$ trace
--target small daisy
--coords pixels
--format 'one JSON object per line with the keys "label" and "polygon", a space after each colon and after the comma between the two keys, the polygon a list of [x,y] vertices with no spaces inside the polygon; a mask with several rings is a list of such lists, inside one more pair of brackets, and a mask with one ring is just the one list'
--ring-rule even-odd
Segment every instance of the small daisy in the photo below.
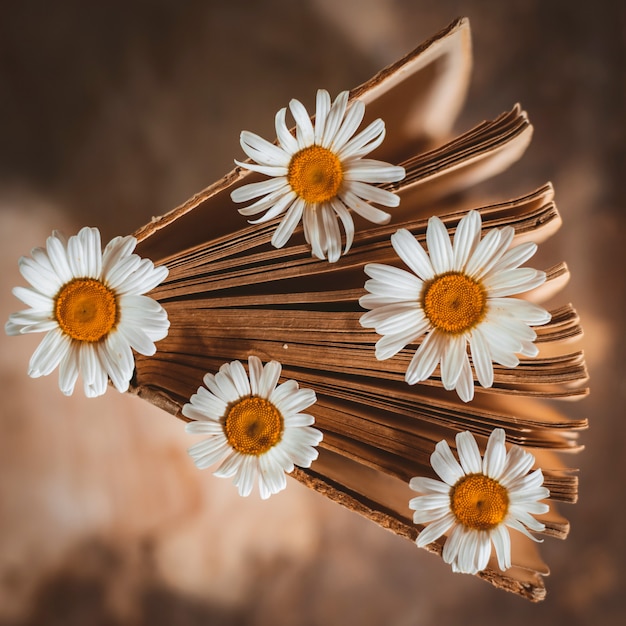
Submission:
{"label": "small daisy", "polygon": [[28,372],[31,377],[47,376],[59,365],[59,387],[64,394],[72,395],[79,372],[82,376],[85,394],[91,398],[106,393],[108,377],[120,392],[127,391],[134,369],[134,359],[131,348],[144,355],[153,355],[156,350],[154,343],[167,335],[169,324],[167,314],[158,302],[144,295],[164,280],[169,271],[163,266],[157,267],[149,260],[132,253],[138,241],[133,236],[115,237],[102,252],[99,229],[86,227],[66,242],[63,236],[55,232],[47,240],[46,249],[36,248],[31,251],[32,258],[22,257],[19,261],[20,272],[32,287],[15,287],[12,293],[31,308],[12,314],[5,326],[6,334],[13,335],[35,332],[47,332],[31,359]]}
{"label": "small daisy", "polygon": [[289,380],[277,386],[282,366],[274,360],[264,366],[259,358],[251,355],[248,360],[249,378],[240,360],[222,365],[218,374],[205,374],[204,381],[207,388],[201,387],[182,408],[183,415],[195,421],[187,424],[186,431],[195,434],[205,434],[209,437],[189,448],[189,453],[198,468],[203,469],[223,460],[214,475],[221,477],[233,477],[241,497],[251,493],[257,475],[261,498],[266,499],[287,487],[285,473],[293,472],[294,464],[307,468],[319,456],[316,447],[322,439],[322,432],[310,426],[315,422],[313,416],[300,412],[316,402],[315,391],[308,389],[299,389],[297,381]]}
{"label": "small daisy", "polygon": [[363,327],[372,327],[382,336],[376,344],[376,358],[384,361],[426,334],[407,369],[405,379],[409,385],[428,379],[440,362],[442,383],[447,390],[455,389],[462,400],[468,403],[474,396],[472,372],[467,352],[468,343],[477,379],[483,387],[491,387],[494,375],[492,361],[506,367],[515,367],[520,363],[517,354],[532,357],[539,353],[535,344],[536,332],[529,326],[545,324],[552,318],[544,308],[521,299],[508,297],[533,289],[546,281],[545,272],[519,266],[535,253],[537,244],[530,242],[508,249],[515,233],[512,227],[490,230],[481,241],[481,219],[478,211],[471,211],[460,220],[452,243],[445,226],[437,216],[429,219],[426,236],[430,257],[407,229],[399,229],[391,238],[392,247],[414,274],[399,268],[380,264],[367,264],[364,271],[372,278],[365,283],[365,289],[370,292],[359,300],[362,307],[370,310],[359,319]]}
{"label": "small daisy", "polygon": [[431,465],[442,481],[421,477],[411,478],[410,488],[424,495],[410,499],[409,507],[414,510],[414,523],[429,524],[416,539],[417,547],[424,547],[447,533],[447,537],[443,550],[443,559],[457,572],[473,574],[486,569],[491,553],[491,541],[495,547],[499,567],[503,571],[511,567],[511,545],[508,527],[519,531],[536,541],[526,528],[539,533],[545,529],[544,524],[536,520],[533,515],[546,513],[549,509],[548,505],[539,501],[549,497],[549,490],[543,486],[543,476],[540,468],[528,474],[535,461],[534,456],[515,445],[506,451],[504,430],[496,429],[490,434],[483,460],[473,435],[468,431],[456,435],[456,442],[460,463],[456,461],[446,440],[438,442],[431,457]]}
{"label": "small daisy", "polygon": [[286,108],[280,109],[275,119],[278,146],[246,130],[241,133],[240,143],[244,151],[255,163],[235,162],[244,168],[270,176],[269,180],[244,185],[230,193],[233,202],[246,202],[259,197],[252,205],[238,210],[243,215],[250,216],[266,211],[265,215],[249,223],[263,223],[286,213],[272,238],[272,244],[279,249],[285,245],[302,218],[305,237],[315,257],[335,262],[341,256],[341,235],[337,217],[345,229],[345,254],[351,249],[354,233],[354,223],[348,208],[375,224],[387,224],[391,215],[369,204],[373,202],[388,207],[398,207],[399,197],[372,184],[394,182],[405,178],[404,168],[375,160],[362,158],[380,145],[385,137],[385,124],[378,118],[355,136],[364,115],[365,105],[357,100],[348,105],[348,92],[342,92],[332,104],[327,90],[317,90],[315,124],[299,100],[291,100],[289,107],[296,124],[296,137],[292,135],[285,124]]}

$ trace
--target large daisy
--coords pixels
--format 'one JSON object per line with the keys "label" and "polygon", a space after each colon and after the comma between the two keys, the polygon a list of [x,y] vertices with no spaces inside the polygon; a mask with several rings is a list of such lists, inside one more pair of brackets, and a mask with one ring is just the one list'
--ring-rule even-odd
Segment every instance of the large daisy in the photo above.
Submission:
{"label": "large daisy", "polygon": [[127,391],[134,369],[134,359],[131,348],[144,355],[153,355],[156,350],[154,343],[167,335],[169,324],[167,314],[158,302],[144,295],[164,280],[168,273],[166,266],[155,267],[151,261],[132,253],[138,241],[132,236],[114,238],[102,252],[99,229],[86,227],[67,241],[57,232],[47,239],[46,248],[34,248],[30,256],[19,259],[19,271],[32,287],[14,287],[13,294],[31,308],[10,315],[4,330],[10,335],[45,331],[45,336],[31,358],[28,372],[31,377],[47,376],[59,365],[59,385],[63,394],[72,395],[79,372],[82,376],[85,394],[89,397],[101,396],[106,391],[109,378],[120,392]]}
{"label": "large daisy", "polygon": [[360,305],[370,310],[359,319],[363,327],[372,327],[383,336],[376,344],[376,356],[380,361],[392,357],[405,347],[425,335],[406,371],[405,381],[410,385],[429,378],[439,363],[444,388],[455,389],[464,402],[470,401],[475,395],[467,344],[478,380],[483,387],[491,387],[494,375],[492,361],[506,367],[519,365],[519,356],[537,356],[536,333],[530,326],[546,324],[551,315],[542,307],[522,299],[509,297],[529,290],[545,283],[545,272],[519,266],[535,253],[537,246],[532,241],[509,249],[515,232],[512,227],[490,230],[481,240],[481,219],[478,211],[471,211],[460,220],[452,243],[443,222],[436,216],[429,219],[426,236],[429,255],[407,229],[399,229],[391,238],[392,247],[412,272],[382,264],[367,264],[364,271],[372,278],[364,284],[368,294],[360,298]]}
{"label": "large daisy", "polygon": [[549,505],[539,501],[549,497],[549,490],[543,486],[543,476],[540,468],[528,474],[535,461],[533,455],[515,445],[506,451],[504,430],[496,429],[490,435],[483,460],[473,435],[468,431],[457,434],[456,443],[460,464],[455,458],[446,440],[438,442],[431,457],[431,465],[442,481],[424,477],[411,478],[410,488],[423,494],[410,500],[409,507],[414,510],[414,523],[429,525],[417,536],[417,547],[424,547],[445,534],[447,538],[443,550],[443,558],[455,571],[472,574],[486,569],[491,553],[491,545],[493,541],[500,570],[511,568],[511,545],[508,527],[516,530],[535,540],[528,529],[539,533],[545,529],[544,524],[536,520],[533,515],[548,513]]}
{"label": "large daisy", "polygon": [[214,474],[220,477],[233,477],[240,495],[249,496],[257,478],[261,497],[265,499],[287,487],[285,473],[293,472],[294,466],[309,467],[318,456],[317,446],[322,439],[322,433],[311,426],[315,421],[313,416],[301,412],[316,402],[315,391],[308,389],[300,389],[296,381],[289,380],[277,386],[282,366],[274,360],[264,366],[258,357],[250,356],[248,360],[249,376],[240,361],[223,364],[217,374],[205,374],[204,381],[206,388],[201,386],[182,410],[183,415],[195,421],[188,423],[186,429],[189,433],[209,435],[206,439],[191,447],[189,453],[198,468],[203,469],[224,460]]}
{"label": "large daisy", "polygon": [[275,118],[277,146],[251,132],[243,131],[240,140],[242,148],[254,163],[235,162],[244,168],[270,176],[269,180],[247,184],[234,190],[231,195],[233,201],[241,203],[260,198],[239,212],[248,217],[265,211],[265,215],[250,223],[261,223],[285,214],[273,236],[272,243],[277,248],[284,246],[302,218],[305,237],[315,257],[335,262],[341,255],[341,235],[338,220],[342,223],[345,233],[345,254],[351,248],[355,228],[349,208],[372,223],[383,224],[389,222],[390,214],[372,206],[370,202],[389,207],[398,207],[400,197],[374,184],[400,181],[405,175],[404,168],[375,160],[362,158],[381,144],[385,135],[385,124],[378,118],[355,136],[364,115],[365,105],[357,100],[348,105],[348,92],[341,92],[332,104],[327,90],[318,90],[314,125],[304,106],[297,100],[291,100],[289,107],[296,124],[296,136],[292,135],[286,124],[286,108],[280,109]]}

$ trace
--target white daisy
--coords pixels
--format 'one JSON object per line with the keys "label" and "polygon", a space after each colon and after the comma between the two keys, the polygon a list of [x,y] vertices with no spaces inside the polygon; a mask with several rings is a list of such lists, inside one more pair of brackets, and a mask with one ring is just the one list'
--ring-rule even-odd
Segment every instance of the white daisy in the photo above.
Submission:
{"label": "white daisy", "polygon": [[410,500],[409,507],[415,511],[413,520],[417,524],[430,524],[417,536],[416,544],[423,548],[446,533],[447,537],[443,550],[443,558],[456,572],[474,574],[486,568],[491,554],[491,541],[494,545],[500,570],[511,568],[511,545],[508,527],[519,531],[537,542],[527,529],[538,532],[545,530],[545,525],[532,516],[546,513],[549,509],[548,504],[539,501],[549,497],[549,490],[543,486],[543,476],[540,468],[528,474],[535,461],[534,456],[515,445],[506,451],[504,430],[496,429],[490,434],[483,460],[473,435],[468,431],[456,435],[456,442],[460,463],[456,460],[445,440],[438,443],[431,457],[431,466],[443,481],[422,477],[411,478],[410,488],[423,494]]}
{"label": "white daisy", "polygon": [[537,244],[530,242],[508,249],[515,233],[512,227],[490,230],[481,241],[481,219],[478,211],[471,211],[460,220],[452,244],[444,224],[437,216],[430,218],[426,235],[429,256],[411,233],[403,228],[390,237],[393,248],[414,274],[399,268],[380,264],[367,264],[364,271],[372,278],[364,284],[368,294],[360,298],[361,306],[370,310],[359,319],[363,327],[373,327],[382,337],[376,344],[376,358],[384,361],[426,334],[407,369],[405,378],[408,385],[426,380],[441,362],[441,379],[446,390],[455,389],[464,402],[470,401],[474,395],[472,372],[467,351],[468,343],[477,379],[484,388],[493,385],[493,361],[505,367],[516,367],[519,363],[518,355],[536,357],[538,350],[534,343],[537,334],[530,326],[548,323],[551,316],[545,309],[527,301],[509,296],[527,291],[545,282],[545,272],[519,266],[535,253]]}
{"label": "white daisy", "polygon": [[47,239],[46,249],[36,248],[31,251],[32,258],[22,257],[19,261],[20,272],[32,287],[15,287],[13,294],[31,308],[10,315],[4,330],[10,335],[34,332],[47,332],[31,359],[28,372],[31,377],[47,376],[59,365],[59,386],[64,394],[71,395],[80,372],[86,394],[89,398],[105,394],[108,377],[120,392],[127,391],[134,369],[134,359],[131,348],[144,355],[153,355],[156,350],[154,343],[167,335],[169,324],[167,314],[158,302],[144,295],[164,280],[169,271],[163,266],[157,267],[149,260],[132,253],[138,241],[133,236],[115,237],[102,252],[99,229],[86,227],[67,241],[57,232]]}
{"label": "white daisy", "polygon": [[371,184],[400,181],[405,175],[404,168],[375,160],[362,158],[380,145],[385,137],[385,124],[378,118],[355,136],[364,115],[365,105],[357,100],[348,105],[348,92],[341,92],[332,104],[328,92],[320,89],[317,93],[315,120],[313,124],[304,106],[297,100],[291,100],[289,107],[296,124],[296,137],[292,135],[285,124],[286,108],[280,109],[275,118],[278,145],[272,144],[257,135],[247,131],[241,133],[240,143],[244,151],[255,163],[235,162],[244,168],[270,176],[269,180],[244,185],[230,193],[233,202],[245,202],[259,197],[253,204],[238,211],[243,215],[250,216],[266,211],[265,215],[249,223],[262,223],[286,213],[272,238],[272,244],[278,248],[284,246],[302,218],[305,237],[315,257],[335,262],[341,256],[341,235],[337,218],[341,221],[345,232],[345,254],[351,248],[354,234],[354,223],[348,208],[375,224],[386,224],[392,216],[368,203],[372,202],[389,207],[399,206],[399,196]]}
{"label": "white daisy", "polygon": [[189,453],[198,468],[203,469],[223,459],[214,475],[221,477],[233,477],[240,495],[247,496],[251,493],[257,475],[261,498],[265,499],[287,487],[285,473],[293,472],[294,464],[307,468],[319,456],[316,447],[322,439],[322,432],[310,426],[315,422],[313,416],[300,412],[316,402],[315,392],[310,389],[299,389],[297,381],[289,380],[277,386],[282,366],[274,360],[264,366],[259,358],[251,355],[248,360],[249,377],[240,361],[223,364],[217,374],[206,374],[204,378],[205,388],[201,386],[182,410],[183,415],[195,421],[186,424],[187,433],[205,434],[209,437],[191,447]]}

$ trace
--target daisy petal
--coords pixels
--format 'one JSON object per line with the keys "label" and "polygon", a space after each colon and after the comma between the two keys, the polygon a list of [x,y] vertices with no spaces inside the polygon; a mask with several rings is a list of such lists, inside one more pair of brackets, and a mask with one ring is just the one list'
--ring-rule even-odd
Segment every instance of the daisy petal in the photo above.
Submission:
{"label": "daisy petal", "polygon": [[434,270],[436,274],[441,274],[450,271],[453,266],[453,254],[451,242],[446,228],[441,220],[438,217],[434,216],[429,219],[426,236],[429,255]]}
{"label": "daisy petal", "polygon": [[409,231],[405,229],[399,229],[395,234],[391,236],[391,242],[394,249],[398,255],[411,270],[423,281],[431,280],[435,275],[433,267],[427,254],[424,250],[421,245]]}

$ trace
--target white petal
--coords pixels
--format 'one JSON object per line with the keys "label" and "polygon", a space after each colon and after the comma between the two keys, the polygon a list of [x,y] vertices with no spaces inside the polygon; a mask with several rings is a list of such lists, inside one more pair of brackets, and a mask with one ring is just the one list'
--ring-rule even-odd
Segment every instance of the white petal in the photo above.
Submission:
{"label": "white petal", "polygon": [[406,346],[414,342],[428,330],[429,324],[425,317],[406,326],[403,330],[393,334],[387,334],[380,339],[376,344],[375,355],[378,360],[385,360],[392,357]]}
{"label": "white petal", "polygon": [[[231,199],[236,203],[246,202],[252,199],[272,194],[275,194],[274,198],[280,197],[280,190],[288,188],[286,177],[277,177],[258,182],[245,184],[235,189],[231,192]],[[251,206],[256,206],[265,200],[264,198]]]}
{"label": "white petal", "polygon": [[259,395],[259,384],[262,376],[263,370],[263,366],[261,360],[257,357],[251,354],[248,358],[248,364],[249,374],[251,393],[253,395]]}
{"label": "white petal", "polygon": [[348,100],[348,92],[344,91],[337,96],[331,107],[328,115],[326,119],[324,131],[321,143],[323,147],[329,148],[332,143],[344,117]]}
{"label": "white petal", "polygon": [[527,473],[534,463],[534,456],[518,446],[513,446],[508,450],[505,469],[499,480],[503,486],[507,487],[518,477]]}
{"label": "white petal", "polygon": [[384,189],[365,183],[357,181],[350,181],[345,184],[346,190],[341,199],[350,191],[363,200],[369,201],[389,207],[397,207],[400,202],[400,197],[393,193]]}
{"label": "white petal", "polygon": [[251,492],[258,474],[257,469],[257,465],[258,461],[256,457],[252,456],[245,456],[242,460],[238,472],[235,476],[233,482],[238,488],[239,495],[243,497],[249,496]]}
{"label": "white petal", "polygon": [[242,168],[252,171],[257,172],[264,174],[268,176],[283,177],[287,176],[288,172],[288,168],[285,166],[273,166],[261,165],[254,163],[246,162],[242,162],[235,159],[235,163]]}
{"label": "white petal", "polygon": [[456,434],[456,440],[457,450],[460,462],[465,474],[476,474],[482,472],[482,461],[479,449],[475,439],[470,430]]}
{"label": "white petal", "polygon": [[372,278],[382,282],[388,282],[392,284],[401,291],[406,294],[408,300],[414,301],[417,306],[417,301],[420,297],[424,282],[414,275],[405,270],[384,264],[374,263],[369,263],[364,268],[365,273]]}
{"label": "white petal", "polygon": [[234,361],[230,363],[223,364],[215,375],[214,379],[216,384],[220,389],[224,398],[226,398],[228,403],[238,401],[240,398],[236,386],[232,378],[231,369],[238,361]]}
{"label": "white petal", "polygon": [[480,280],[494,270],[492,269],[498,262],[509,247],[514,235],[514,229],[510,226],[506,226],[499,229],[500,236],[500,240],[497,247],[486,262],[482,264],[481,268],[473,274],[474,279]]}
{"label": "white petal", "polygon": [[282,148],[288,154],[292,155],[298,151],[298,143],[294,136],[290,133],[286,123],[286,108],[281,108],[275,116],[275,125],[277,137]]}
{"label": "white petal", "polygon": [[541,285],[545,282],[546,278],[545,272],[528,268],[518,268],[503,271],[486,277],[483,283],[489,294],[489,297],[500,297],[509,296],[525,292]]}
{"label": "white petal", "polygon": [[324,249],[322,245],[323,233],[321,226],[318,220],[318,207],[309,205],[305,207],[303,215],[303,225],[305,237],[312,247],[312,253],[317,259],[325,259]]}
{"label": "white petal", "polygon": [[188,451],[193,460],[195,465],[200,469],[205,469],[213,465],[224,458],[230,449],[227,443],[224,439],[212,438],[194,445]]}
{"label": "white petal", "polygon": [[155,267],[153,263],[148,259],[141,259],[139,265],[122,281],[118,282],[114,288],[118,295],[131,294],[143,294],[149,292],[166,278],[169,272],[166,266],[161,266]]}
{"label": "white petal", "polygon": [[337,261],[340,258],[342,245],[341,240],[341,234],[335,213],[328,204],[322,204],[321,209],[322,221],[324,229],[327,246],[326,250],[328,261],[332,263]]}
{"label": "white petal", "polygon": [[479,211],[471,211],[461,219],[458,225],[454,236],[453,245],[453,269],[459,271],[463,269],[479,242],[481,230],[481,219]]}
{"label": "white petal", "polygon": [[[297,202],[302,202],[302,200],[296,197],[296,193],[290,190],[286,192],[278,192],[275,200],[268,204],[268,210],[265,215],[260,218],[253,220],[249,220],[249,224],[259,224],[267,222],[277,217],[283,213],[288,209],[291,210],[295,204],[294,199]],[[244,209],[239,209],[239,213],[243,215],[248,215],[253,212],[247,210],[251,208],[251,207]],[[254,213],[256,213],[259,207],[258,206],[254,209]]]}
{"label": "white petal", "polygon": [[286,482],[285,471],[276,463],[272,461],[271,455],[266,454],[259,457],[259,485],[262,499],[266,499],[271,495],[277,493],[286,488]]}
{"label": "white petal", "polygon": [[416,323],[423,332],[430,326],[430,322],[426,319],[420,307],[417,303],[405,302],[401,303],[395,303],[378,308],[363,315],[360,319],[361,324],[365,327],[374,327],[377,333],[382,335],[391,334],[396,334],[403,331],[408,326],[414,326]]}
{"label": "white petal", "polygon": [[453,525],[455,521],[455,517],[451,514],[443,518],[432,523],[421,532],[417,538],[416,542],[418,547],[423,547],[431,543],[436,540],[448,531]]}
{"label": "white petal", "polygon": [[533,256],[538,248],[537,244],[533,242],[527,242],[514,247],[507,251],[492,269],[493,272],[516,268]]}
{"label": "white petal", "polygon": [[353,220],[349,212],[341,200],[334,198],[330,200],[331,206],[341,221],[345,232],[346,241],[344,249],[344,255],[348,252],[352,246],[355,229]]}
{"label": "white petal", "polygon": [[225,478],[229,478],[241,472],[244,464],[249,455],[245,455],[233,450],[221,464],[213,473],[214,476]]}
{"label": "white petal", "polygon": [[141,264],[141,259],[136,253],[121,259],[113,265],[109,265],[109,268],[106,273],[103,273],[103,278],[110,288],[114,290],[126,280]]}
{"label": "white petal", "polygon": [[134,327],[133,325],[120,323],[118,327],[119,332],[135,351],[146,356],[152,356],[156,351],[156,347],[145,332],[142,329]]}
{"label": "white petal", "polygon": [[483,336],[480,326],[472,331],[470,339],[470,349],[472,360],[478,380],[483,387],[487,388],[492,387],[494,375],[489,345]]}
{"label": "white petal", "polygon": [[413,490],[422,493],[436,493],[449,494],[450,490],[450,486],[447,484],[438,480],[426,477],[413,477],[409,483],[409,487]]}
{"label": "white petal", "polygon": [[391,218],[390,214],[369,204],[360,198],[349,189],[344,189],[339,195],[344,204],[366,220],[376,224],[385,224],[389,222]]}
{"label": "white petal", "polygon": [[460,525],[456,525],[450,533],[444,545],[442,556],[445,563],[452,564],[456,562],[458,555],[464,536],[464,527]]}
{"label": "white petal", "polygon": [[502,428],[498,428],[493,430],[488,440],[483,462],[483,473],[492,478],[498,480],[503,473],[505,467],[506,461],[505,432]]}
{"label": "white petal", "polygon": [[500,229],[493,229],[488,232],[478,244],[466,265],[465,272],[472,277],[477,277],[483,275],[483,271],[484,267],[490,264],[492,258],[498,251],[501,241],[501,233]]}
{"label": "white petal", "polygon": [[424,281],[434,278],[434,271],[430,260],[427,254],[421,245],[409,231],[405,229],[400,229],[390,237],[393,248],[408,267],[415,272],[418,277]]}
{"label": "white petal", "polygon": [[40,293],[31,288],[17,286],[12,289],[13,295],[30,307],[48,314],[52,314],[54,306],[54,302],[52,298],[46,295]]}
{"label": "white petal", "polygon": [[449,390],[454,389],[458,380],[464,365],[464,361],[467,360],[466,345],[466,338],[462,335],[452,335],[445,339],[446,346],[443,352],[441,360],[441,378],[445,389]]}
{"label": "white petal", "polygon": [[521,320],[531,325],[540,325],[548,323],[551,318],[551,314],[541,306],[522,299],[511,297],[506,298],[489,298],[487,302],[489,311],[502,315],[508,315]]}
{"label": "white petal", "polygon": [[130,348],[118,333],[110,333],[104,342],[98,345],[100,360],[106,370],[109,377],[117,390],[123,393],[128,390],[130,380],[134,369],[134,365]]}
{"label": "white petal", "polygon": [[329,93],[323,89],[318,89],[316,96],[316,110],[315,119],[314,140],[316,144],[321,144],[327,119],[331,105],[331,101]]}
{"label": "white petal", "polygon": [[[75,271],[68,256],[69,252],[58,237],[52,236],[46,240],[46,248],[49,260],[55,273],[58,277],[62,284],[70,281],[74,278],[84,276],[82,267]],[[75,236],[70,238],[70,242],[77,239]]]}
{"label": "white petal", "polygon": [[313,144],[315,139],[314,135],[314,131],[309,114],[303,104],[296,99],[292,99],[288,105],[296,123],[296,135],[299,148],[302,149]]}
{"label": "white petal", "polygon": [[341,160],[359,158],[370,153],[382,144],[386,134],[384,122],[379,118],[369,125],[362,131],[345,144],[339,151],[337,155]]}
{"label": "white petal", "polygon": [[275,405],[282,415],[288,415],[297,413],[313,405],[316,401],[316,393],[311,389],[299,389],[288,397],[276,399],[277,390],[274,390],[268,399]]}
{"label": "white petal", "polygon": [[465,356],[462,366],[462,369],[456,384],[455,389],[460,399],[464,402],[470,402],[474,396],[474,385],[471,367],[469,363],[469,359]]}
{"label": "white petal", "polygon": [[242,131],[240,137],[240,144],[247,155],[258,163],[265,165],[284,167],[288,166],[290,159],[290,155],[286,151],[255,134],[248,131]]}
{"label": "white petal", "polygon": [[18,262],[20,274],[40,293],[53,297],[57,294],[64,282],[53,272],[48,270],[38,263],[31,259],[26,257],[21,257]]}
{"label": "white petal", "polygon": [[500,569],[504,571],[511,567],[511,545],[509,532],[503,524],[502,524],[491,531],[491,536],[495,549]]}
{"label": "white petal", "polygon": [[436,215],[429,219],[426,236],[429,255],[435,274],[441,274],[450,271],[453,267],[453,254],[452,247],[447,229],[443,223]]}
{"label": "white petal", "polygon": [[282,369],[281,364],[276,361],[271,361],[266,363],[263,369],[259,382],[258,395],[269,400],[270,395],[277,385]]}
{"label": "white petal", "polygon": [[440,361],[445,348],[445,338],[435,331],[431,331],[425,337],[412,359],[407,369],[405,376],[406,382],[411,385],[429,378]]}
{"label": "white petal", "polygon": [[84,264],[86,271],[85,277],[96,278],[101,278],[102,262],[102,253],[100,233],[97,228],[89,228],[85,227],[78,233],[77,237],[81,241],[84,257]]}
{"label": "white petal", "polygon": [[347,110],[341,126],[331,142],[329,147],[335,152],[339,151],[347,143],[357,130],[364,116],[365,110],[365,104],[361,101],[355,99]]}
{"label": "white petal", "polygon": [[406,174],[404,167],[394,166],[382,161],[367,159],[359,159],[345,166],[344,175],[345,180],[366,182],[369,183],[380,183],[395,182],[401,180]]}
{"label": "white petal", "polygon": [[35,332],[44,332],[58,328],[58,323],[52,314],[32,309],[25,310],[10,314],[8,322],[8,328],[18,330],[14,333],[8,331],[8,334],[19,334]]}
{"label": "white petal", "polygon": [[453,486],[460,478],[464,476],[464,472],[461,466],[454,456],[447,442],[444,440],[438,442],[430,458],[431,466],[440,478],[448,485]]}
{"label": "white petal", "polygon": [[59,328],[48,332],[40,343],[30,359],[28,375],[34,378],[47,375],[53,371],[71,348],[71,341]]}
{"label": "white petal", "polygon": [[[201,420],[187,423],[185,426],[185,431],[190,434],[207,434],[211,436],[210,438],[203,442],[213,441],[220,436],[223,441],[226,441],[223,431],[223,426],[219,421],[211,420]],[[187,415],[187,413],[193,410],[193,407],[189,402],[183,406],[182,414],[194,419],[191,415]]]}
{"label": "white petal", "polygon": [[67,396],[72,395],[79,374],[78,357],[78,352],[74,347],[69,347],[59,365],[59,386],[63,394]]}
{"label": "white petal", "polygon": [[502,325],[485,322],[481,324],[481,332],[484,338],[489,345],[489,349],[493,359],[497,361],[495,357],[495,353],[516,353],[520,351],[521,347],[521,340],[517,337],[510,334]]}
{"label": "white petal", "polygon": [[102,260],[101,277],[107,281],[112,269],[117,265],[119,261],[131,255],[138,241],[133,236],[120,237],[118,236],[109,242],[105,248],[103,253]]}
{"label": "white petal", "polygon": [[305,207],[305,201],[301,198],[296,198],[292,205],[290,207],[273,235],[271,242],[274,247],[279,248],[283,247],[292,235],[300,221]]}

